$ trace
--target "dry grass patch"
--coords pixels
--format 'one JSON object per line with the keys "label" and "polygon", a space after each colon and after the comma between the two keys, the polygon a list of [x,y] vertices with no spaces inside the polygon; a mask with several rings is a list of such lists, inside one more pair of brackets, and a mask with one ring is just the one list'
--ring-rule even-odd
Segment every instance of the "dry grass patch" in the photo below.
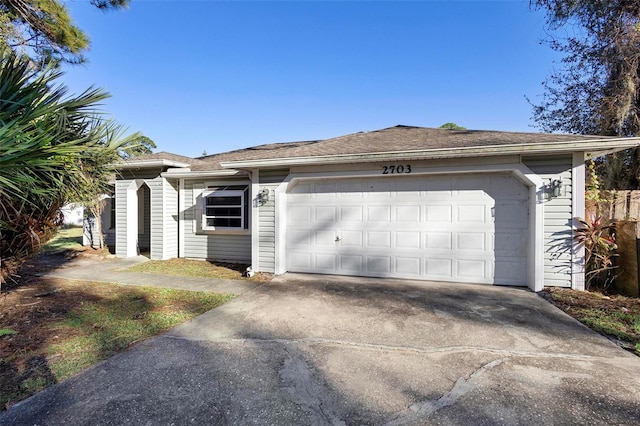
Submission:
{"label": "dry grass patch", "polygon": [[0,296],[0,407],[9,405],[113,355],[135,343],[167,330],[231,299],[232,295],[146,287],[131,287],[112,284],[45,279],[39,279]]}
{"label": "dry grass patch", "polygon": [[244,277],[243,275],[248,265],[244,264],[237,264],[218,262],[214,262],[177,258],[168,260],[154,260],[141,263],[127,269],[126,272],[141,272],[162,274],[166,275],[198,277],[220,279],[245,280],[249,280],[261,282],[265,282],[271,279],[271,274],[259,273],[250,278]]}

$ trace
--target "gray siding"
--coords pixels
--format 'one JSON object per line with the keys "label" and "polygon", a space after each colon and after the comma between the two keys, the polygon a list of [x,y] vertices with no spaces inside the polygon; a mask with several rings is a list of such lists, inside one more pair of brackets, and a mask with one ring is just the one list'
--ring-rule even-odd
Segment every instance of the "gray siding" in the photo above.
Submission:
{"label": "gray siding", "polygon": [[280,183],[286,178],[289,173],[288,169],[284,170],[261,170],[259,175],[260,183],[260,190],[267,187],[270,191],[271,196],[268,202],[259,207],[259,212],[258,216],[259,224],[259,261],[258,270],[262,272],[268,272],[273,273],[275,270],[275,191]]}
{"label": "gray siding", "polygon": [[284,179],[289,175],[289,169],[279,169],[275,170],[260,170],[259,174],[260,184],[278,184],[284,181]]}
{"label": "gray siding", "polygon": [[163,259],[178,257],[178,181],[169,181],[164,178],[163,187],[164,193],[163,230],[164,239],[163,246]]}
{"label": "gray siding", "polygon": [[572,156],[547,156],[545,157],[524,157],[522,162],[535,173],[547,184],[553,179],[561,178],[562,184],[560,196],[556,197],[544,196],[544,286],[571,287],[571,281],[572,217]]}
{"label": "gray siding", "polygon": [[272,195],[268,201],[258,208],[259,232],[259,261],[258,270],[262,272],[269,272],[273,273],[275,270],[275,211],[274,192],[277,185],[261,185],[260,189],[265,188],[269,188]]}
{"label": "gray siding", "polygon": [[183,207],[184,213],[184,221],[180,231],[184,236],[184,256],[188,258],[194,258],[245,263],[249,264],[251,259],[251,235],[247,234],[209,233],[203,233],[200,229],[200,221],[195,219],[197,218],[196,209],[200,214],[200,210],[201,197],[197,195],[196,206],[193,202],[194,196],[194,185],[206,185],[206,180],[200,180],[196,181],[185,181],[184,188],[184,194],[185,206]]}
{"label": "gray siding", "polygon": [[127,239],[126,218],[127,188],[132,182],[132,180],[129,179],[125,180],[117,180],[115,187],[116,211],[116,230],[115,234],[116,246],[116,255],[123,257],[126,257],[126,243]]}
{"label": "gray siding", "polygon": [[148,220],[150,224],[148,229],[150,241],[150,258],[157,260],[162,259],[163,247],[163,187],[163,178],[158,176],[153,179],[144,179],[150,190],[150,210],[149,214],[145,214],[145,235],[147,231],[146,221]]}

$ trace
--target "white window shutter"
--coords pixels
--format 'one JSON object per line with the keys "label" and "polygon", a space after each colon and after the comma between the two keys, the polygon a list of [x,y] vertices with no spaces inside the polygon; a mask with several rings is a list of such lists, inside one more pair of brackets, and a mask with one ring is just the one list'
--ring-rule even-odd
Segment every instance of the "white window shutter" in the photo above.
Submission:
{"label": "white window shutter", "polygon": [[194,184],[192,193],[193,197],[194,216],[192,222],[193,230],[194,234],[202,229],[202,209],[203,205],[202,200],[202,194],[204,190],[204,184],[200,183],[201,184]]}

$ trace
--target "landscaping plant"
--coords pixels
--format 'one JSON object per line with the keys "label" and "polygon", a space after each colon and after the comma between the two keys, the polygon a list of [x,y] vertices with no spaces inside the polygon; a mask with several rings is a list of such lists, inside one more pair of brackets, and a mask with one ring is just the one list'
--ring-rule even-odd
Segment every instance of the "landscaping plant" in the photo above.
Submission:
{"label": "landscaping plant", "polygon": [[595,287],[606,290],[613,282],[615,278],[613,259],[616,256],[615,251],[617,248],[613,223],[596,214],[588,214],[586,220],[579,219],[581,226],[575,230],[574,239],[585,247],[586,288],[589,289]]}

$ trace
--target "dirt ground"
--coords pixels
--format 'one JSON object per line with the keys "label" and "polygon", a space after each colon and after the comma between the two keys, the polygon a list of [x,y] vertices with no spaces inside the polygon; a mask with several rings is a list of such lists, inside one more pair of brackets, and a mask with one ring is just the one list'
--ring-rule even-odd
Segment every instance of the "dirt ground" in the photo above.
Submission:
{"label": "dirt ground", "polygon": [[609,338],[622,347],[640,356],[640,298],[627,297],[613,294],[608,295],[593,291],[579,291],[561,288],[546,288],[540,294],[546,299],[565,312],[579,321]]}
{"label": "dirt ground", "polygon": [[[79,250],[69,250],[50,255],[42,255],[37,257],[23,267],[18,275],[9,280],[0,295],[0,330],[10,330],[17,333],[0,335],[0,370],[3,370],[3,377],[9,373],[8,369],[23,372],[20,381],[29,380],[31,375],[36,380],[42,380],[42,370],[46,368],[47,359],[42,356],[25,357],[20,355],[41,353],[50,344],[65,337],[63,329],[54,329],[50,327],[51,322],[61,318],[74,308],[85,303],[98,300],[105,296],[87,287],[85,283],[45,278],[39,277],[40,273],[62,265],[77,256],[106,257],[104,252],[86,248]],[[11,392],[7,387],[3,386],[3,392]],[[56,380],[51,376],[51,382]],[[117,291],[114,287],[112,291]]]}

